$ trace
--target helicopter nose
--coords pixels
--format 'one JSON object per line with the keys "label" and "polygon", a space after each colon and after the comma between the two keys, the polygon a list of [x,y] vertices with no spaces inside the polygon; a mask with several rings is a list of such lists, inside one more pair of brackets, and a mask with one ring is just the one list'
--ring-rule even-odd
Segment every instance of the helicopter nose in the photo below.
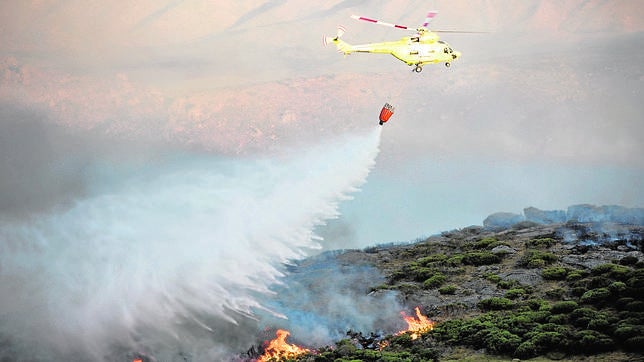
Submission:
{"label": "helicopter nose", "polygon": [[458,51],[454,51],[452,54],[453,59],[456,59],[460,57],[461,56],[461,52]]}

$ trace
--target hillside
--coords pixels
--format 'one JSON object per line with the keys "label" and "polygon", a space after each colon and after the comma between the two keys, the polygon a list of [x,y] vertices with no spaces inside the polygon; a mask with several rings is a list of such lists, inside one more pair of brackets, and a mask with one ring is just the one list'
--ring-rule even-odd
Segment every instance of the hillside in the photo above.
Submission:
{"label": "hillside", "polygon": [[[644,258],[641,251],[644,238],[644,227],[636,216],[639,225],[616,223],[614,215],[600,222],[577,215],[576,220],[556,223],[540,223],[524,220],[505,228],[473,226],[447,232],[411,244],[378,246],[360,250],[348,250],[331,256],[342,266],[373,265],[385,275],[384,282],[369,286],[365,293],[374,298],[381,294],[395,291],[401,304],[410,312],[416,306],[435,323],[434,328],[413,341],[409,333],[396,335],[373,331],[369,333],[347,331],[347,338],[295,359],[299,361],[380,361],[475,360],[526,358],[609,360],[641,360],[642,333],[644,329]],[[298,273],[316,269],[315,264],[329,263],[327,257],[301,262]],[[525,209],[530,219],[534,219],[535,209]],[[360,289],[367,286],[358,283],[353,288]]]}

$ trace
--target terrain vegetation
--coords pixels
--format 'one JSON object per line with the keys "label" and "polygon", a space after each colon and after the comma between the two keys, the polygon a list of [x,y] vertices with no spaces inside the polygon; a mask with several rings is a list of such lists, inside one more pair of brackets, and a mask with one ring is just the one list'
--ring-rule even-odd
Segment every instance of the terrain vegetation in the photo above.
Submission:
{"label": "terrain vegetation", "polygon": [[385,283],[370,286],[364,292],[373,296],[390,291],[397,291],[400,301],[411,310],[416,306],[436,324],[416,339],[409,333],[386,335],[348,331],[346,339],[292,359],[299,361],[419,361],[442,360],[504,360],[536,358],[562,360],[642,360],[641,346],[644,341],[644,261],[641,250],[644,237],[644,228],[637,217],[629,219],[633,224],[612,222],[610,217],[602,221],[581,218],[553,223],[539,223],[524,220],[507,227],[497,221],[509,215],[493,215],[486,220],[486,227],[473,226],[447,232],[408,244],[375,246],[361,250],[346,250],[335,256],[339,263],[347,265],[374,265],[386,275]]}

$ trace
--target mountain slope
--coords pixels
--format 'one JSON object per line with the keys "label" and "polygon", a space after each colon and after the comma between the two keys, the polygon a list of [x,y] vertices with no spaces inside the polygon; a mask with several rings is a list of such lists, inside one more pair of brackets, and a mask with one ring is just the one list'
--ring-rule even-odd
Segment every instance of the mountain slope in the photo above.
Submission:
{"label": "mountain slope", "polygon": [[[642,357],[640,348],[644,326],[644,258],[641,251],[644,234],[644,226],[629,224],[569,221],[565,223],[539,224],[529,221],[522,221],[508,228],[492,230],[475,226],[443,233],[412,244],[381,246],[343,252],[335,257],[340,265],[374,265],[385,274],[385,281],[370,287],[369,295],[376,299],[380,293],[397,292],[400,303],[410,311],[416,306],[436,323],[433,329],[414,341],[409,334],[390,335],[377,331],[347,332],[348,338],[337,342],[335,346],[321,348],[315,354],[300,356],[299,361],[344,361],[353,360],[376,361],[412,361],[472,358],[528,358],[543,356],[555,359],[585,355],[596,356],[597,360],[635,360]],[[367,287],[357,284],[356,289]]]}

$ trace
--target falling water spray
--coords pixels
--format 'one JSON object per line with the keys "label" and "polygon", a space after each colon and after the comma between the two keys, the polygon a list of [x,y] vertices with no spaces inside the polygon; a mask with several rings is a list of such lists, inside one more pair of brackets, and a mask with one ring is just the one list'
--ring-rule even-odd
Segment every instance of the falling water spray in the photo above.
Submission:
{"label": "falling water spray", "polygon": [[281,263],[300,258],[319,246],[321,241],[314,233],[315,227],[338,215],[338,205],[365,182],[379,151],[381,126],[367,133],[343,135],[302,148],[258,158],[224,158],[207,155],[184,154],[167,156],[136,168],[108,165],[100,160],[86,170],[92,182],[86,195],[50,212],[20,219],[0,220],[0,338],[6,341],[0,355],[38,360],[118,360],[134,351],[170,360],[178,355],[188,355],[195,360],[220,357],[241,345],[251,345],[255,337],[244,329],[260,309],[270,314],[260,296],[272,294],[270,287],[282,276]]}

